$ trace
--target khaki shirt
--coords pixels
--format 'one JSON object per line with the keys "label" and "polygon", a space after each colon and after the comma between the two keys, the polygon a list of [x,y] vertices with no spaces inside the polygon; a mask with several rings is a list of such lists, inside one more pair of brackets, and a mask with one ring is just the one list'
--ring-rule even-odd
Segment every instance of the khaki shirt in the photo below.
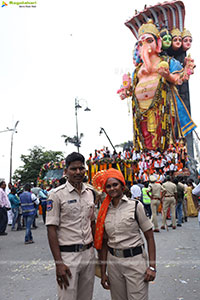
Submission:
{"label": "khaki shirt", "polygon": [[175,199],[175,195],[177,192],[177,188],[176,184],[175,184],[170,181],[166,181],[168,182],[163,183],[163,187],[166,189],[166,193],[164,197],[165,200],[171,200]]}
{"label": "khaki shirt", "polygon": [[122,249],[130,248],[139,246],[144,244],[144,242],[141,234],[139,228],[144,232],[152,228],[152,224],[148,217],[146,216],[142,202],[138,202],[136,213],[138,218],[138,223],[135,219],[135,207],[136,201],[129,199],[124,195],[115,209],[111,202],[108,209],[105,221],[105,232],[107,236],[108,240],[108,244],[111,248]]}
{"label": "khaki shirt", "polygon": [[147,192],[151,192],[151,198],[153,201],[155,197],[155,200],[157,200],[161,199],[161,195],[163,191],[164,193],[165,189],[160,183],[151,183],[148,188],[147,191]]}
{"label": "khaki shirt", "polygon": [[49,195],[49,199],[47,201],[47,208],[46,225],[55,225],[58,227],[57,230],[59,245],[86,244],[88,244],[93,241],[93,238],[91,228],[91,221],[95,220],[94,211],[94,197],[92,191],[84,184],[82,184],[82,189],[80,195],[72,185],[67,181],[66,184],[62,185],[57,188]]}

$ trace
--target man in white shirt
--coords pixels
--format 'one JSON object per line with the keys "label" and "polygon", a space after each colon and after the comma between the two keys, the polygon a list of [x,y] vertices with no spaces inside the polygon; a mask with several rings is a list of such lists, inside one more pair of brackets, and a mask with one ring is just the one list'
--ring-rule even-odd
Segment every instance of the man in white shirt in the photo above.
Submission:
{"label": "man in white shirt", "polygon": [[130,190],[131,192],[131,199],[141,200],[141,195],[142,193],[141,188],[137,185],[137,181],[136,183],[134,180],[133,185]]}
{"label": "man in white shirt", "polygon": [[200,215],[200,199],[199,201],[200,193],[200,182],[192,191],[192,195],[194,204]]}

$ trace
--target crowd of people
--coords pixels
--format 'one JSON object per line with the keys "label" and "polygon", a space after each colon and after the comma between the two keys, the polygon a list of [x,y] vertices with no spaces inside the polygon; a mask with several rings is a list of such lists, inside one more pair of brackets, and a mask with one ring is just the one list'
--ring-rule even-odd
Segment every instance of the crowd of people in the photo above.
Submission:
{"label": "crowd of people", "polygon": [[[185,183],[179,178],[166,175],[164,182],[160,183],[155,175],[151,174],[148,181],[140,179],[129,188],[121,171],[113,168],[96,173],[90,186],[85,179],[86,170],[84,157],[79,153],[74,152],[67,156],[65,174],[67,179],[61,178],[59,187],[47,191],[44,186],[39,187],[26,184],[23,188],[10,185],[7,191],[5,181],[0,181],[0,235],[7,235],[6,230],[8,219],[8,212],[13,211],[11,230],[20,230],[25,226],[25,245],[34,243],[31,228],[35,220],[39,204],[41,204],[43,222],[47,227],[48,239],[51,251],[55,261],[59,299],[92,299],[95,270],[95,255],[93,244],[97,251],[101,272],[101,283],[104,288],[110,290],[111,296],[117,299],[138,299],[138,295],[142,295],[143,299],[148,299],[148,283],[156,278],[156,250],[153,232],[158,232],[172,227],[181,226],[183,221],[187,221],[187,216],[196,216],[200,207],[199,197],[200,193],[200,184],[194,188],[194,182],[190,179]],[[104,200],[100,204],[97,217],[95,217],[95,211],[98,207],[96,199],[97,195],[103,196]],[[162,224],[159,229],[157,215],[160,209],[162,216]],[[182,216],[183,204],[186,198],[186,214]],[[144,237],[147,243],[148,260],[144,246]],[[172,223],[167,226],[166,219],[171,218]],[[166,213],[170,207],[170,216]]]}
{"label": "crowd of people", "polygon": [[139,180],[148,181],[150,175],[156,175],[158,182],[163,182],[167,174],[168,175],[172,175],[176,172],[180,172],[184,171],[187,167],[188,160],[187,149],[184,143],[184,139],[180,139],[182,140],[177,141],[175,146],[171,145],[166,151],[162,152],[158,149],[157,151],[151,150],[145,150],[143,151],[135,150],[134,147],[126,148],[123,152],[119,152],[113,151],[113,153],[106,147],[99,150],[95,150],[94,156],[90,153],[87,163],[90,164],[97,164],[98,162],[109,161],[114,165],[117,162],[123,161],[127,162],[131,162],[131,169],[133,176],[135,180]]}
{"label": "crowd of people", "polygon": [[[29,183],[22,185],[19,183],[13,184],[9,183],[7,188],[6,181],[1,181],[0,184],[0,236],[5,236],[9,233],[6,232],[7,225],[11,225],[11,231],[16,231],[25,230],[25,244],[30,244],[34,243],[32,234],[31,229],[37,229],[36,220],[38,216],[39,206],[41,204],[41,212],[44,225],[46,221],[47,200],[49,195],[53,190],[52,185],[47,188],[43,185],[39,187],[35,184],[29,184]],[[62,184],[66,182],[66,179],[64,177],[59,180],[57,186]]]}
{"label": "crowd of people", "polygon": [[[130,189],[130,195],[132,199],[136,199],[142,202],[146,211],[146,213],[152,221],[154,225],[154,232],[158,232],[160,231],[157,218],[158,213],[161,213],[162,217],[162,224],[161,229],[168,229],[168,227],[171,227],[176,230],[176,226],[181,227],[183,223],[188,221],[188,217],[196,217],[198,214],[198,212],[193,201],[192,192],[196,185],[192,179],[187,180],[182,177],[176,177],[174,178],[168,175],[167,175],[162,183],[157,180],[157,176],[151,175],[148,181],[135,181]],[[172,221],[170,225],[167,225],[166,218]]]}

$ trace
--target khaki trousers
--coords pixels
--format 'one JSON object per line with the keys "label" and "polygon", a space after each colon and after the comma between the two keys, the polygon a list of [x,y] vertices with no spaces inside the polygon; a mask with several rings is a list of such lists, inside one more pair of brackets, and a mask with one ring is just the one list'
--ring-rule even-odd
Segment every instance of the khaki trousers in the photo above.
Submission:
{"label": "khaki trousers", "polygon": [[152,222],[154,225],[154,229],[159,229],[158,224],[157,218],[157,214],[158,208],[160,204],[160,201],[158,200],[153,200],[151,201],[152,217]]}
{"label": "khaki trousers", "polygon": [[110,283],[110,288],[111,296],[112,300],[148,300],[148,283],[144,281],[145,272],[147,268],[147,264],[146,255],[145,251],[141,254],[128,258],[119,258],[114,256],[108,252],[107,265],[108,272],[108,276]]}
{"label": "khaki trousers", "polygon": [[69,286],[65,289],[61,289],[57,283],[58,295],[58,300],[92,300],[95,275],[95,263],[94,248],[92,247],[82,252],[61,252],[62,258],[64,263],[69,267],[73,277],[69,281]]}
{"label": "khaki trousers", "polygon": [[162,222],[162,226],[165,226],[166,225],[167,211],[169,207],[170,207],[172,222],[172,226],[175,226],[176,228],[176,217],[175,212],[176,206],[176,202],[175,198],[168,198],[170,199],[165,198],[163,201],[163,211]]}

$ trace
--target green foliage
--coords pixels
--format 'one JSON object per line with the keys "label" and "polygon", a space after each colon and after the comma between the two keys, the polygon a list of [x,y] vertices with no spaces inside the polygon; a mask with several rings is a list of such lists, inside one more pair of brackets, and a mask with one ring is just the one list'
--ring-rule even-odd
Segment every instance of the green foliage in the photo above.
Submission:
{"label": "green foliage", "polygon": [[23,166],[21,166],[17,169],[15,171],[13,176],[13,180],[16,181],[20,180],[22,184],[24,184],[28,182],[36,182],[37,180],[38,175],[43,164],[50,162],[55,162],[60,161],[64,159],[64,154],[60,151],[54,151],[50,150],[48,151],[43,148],[44,147],[34,146],[34,148],[33,149],[29,149],[30,153],[27,155],[21,155],[21,159],[23,163]]}
{"label": "green foliage", "polygon": [[127,141],[129,142],[120,143],[122,144],[115,145],[115,147],[119,147],[123,148],[123,151],[127,149],[128,148],[129,149],[133,147],[133,142],[131,141]]}
{"label": "green foliage", "polygon": [[68,143],[69,143],[73,144],[78,147],[82,146],[81,145],[81,137],[82,139],[84,135],[82,134],[84,133],[81,133],[79,138],[76,137],[78,136],[71,137],[64,135],[60,136],[63,137],[65,140],[64,141],[67,147]]}

